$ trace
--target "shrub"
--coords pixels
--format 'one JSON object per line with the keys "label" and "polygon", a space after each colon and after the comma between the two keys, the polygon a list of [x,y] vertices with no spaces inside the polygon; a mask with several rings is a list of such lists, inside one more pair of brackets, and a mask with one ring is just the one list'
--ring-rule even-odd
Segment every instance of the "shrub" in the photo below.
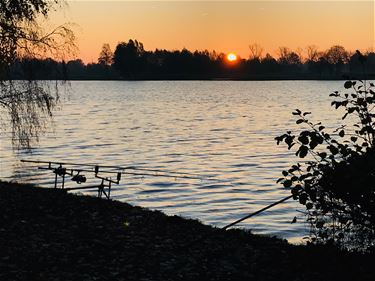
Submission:
{"label": "shrub", "polygon": [[316,243],[332,243],[340,247],[352,250],[368,250],[374,247],[375,237],[375,117],[373,111],[375,107],[375,95],[373,82],[360,81],[346,81],[344,85],[345,90],[341,92],[336,91],[330,94],[333,99],[331,104],[335,109],[344,108],[344,114],[340,123],[344,123],[333,130],[328,130],[320,123],[311,122],[308,117],[311,113],[296,109],[292,114],[297,117],[296,123],[305,128],[296,135],[290,131],[275,138],[277,144],[285,143],[289,150],[296,149],[295,155],[302,159],[306,157],[307,161],[295,164],[288,170],[282,172],[283,177],[278,180],[285,188],[290,188],[294,199],[306,207],[307,220],[311,226],[310,241]]}

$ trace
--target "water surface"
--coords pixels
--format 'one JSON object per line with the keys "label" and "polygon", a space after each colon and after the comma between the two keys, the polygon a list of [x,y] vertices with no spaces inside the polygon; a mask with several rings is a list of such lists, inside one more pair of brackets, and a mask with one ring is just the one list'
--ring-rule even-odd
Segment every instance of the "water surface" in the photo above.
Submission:
{"label": "water surface", "polygon": [[[133,204],[160,210],[170,214],[175,214],[198,219],[205,223],[220,227],[286,196],[291,193],[275,183],[282,171],[296,160],[295,156],[283,146],[277,146],[273,138],[296,126],[291,112],[296,108],[313,112],[313,117],[329,126],[335,124],[338,115],[330,107],[329,93],[342,87],[342,82],[322,81],[278,81],[271,82],[249,81],[156,81],[146,82],[102,81],[72,81],[67,94],[62,95],[60,108],[55,111],[54,124],[30,153],[23,151],[12,151],[8,133],[1,135],[1,154],[0,179],[39,183],[43,186],[51,186],[53,175],[19,163],[21,158],[117,165],[137,165],[151,168],[194,173],[215,178],[215,181],[132,176],[123,177],[120,185],[112,191],[113,198]],[[256,217],[244,222],[239,226],[251,229],[256,233],[275,235],[298,242],[306,233],[308,228],[303,222],[303,215],[296,210],[300,208],[296,202],[286,202]],[[295,215],[299,218],[296,224],[290,223]],[[89,179],[89,183],[96,183],[95,179]]]}

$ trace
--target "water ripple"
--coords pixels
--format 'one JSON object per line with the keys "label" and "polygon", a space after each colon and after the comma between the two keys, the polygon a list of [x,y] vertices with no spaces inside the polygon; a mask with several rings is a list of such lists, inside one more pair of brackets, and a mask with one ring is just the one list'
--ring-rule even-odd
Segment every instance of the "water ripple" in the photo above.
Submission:
{"label": "water ripple", "polygon": [[[332,126],[335,119],[328,100],[328,94],[333,90],[340,89],[342,82],[290,81],[259,82],[199,81],[167,81],[139,82],[109,81],[71,81],[70,96],[62,97],[61,109],[55,112],[55,127],[42,137],[39,145],[30,152],[12,150],[10,140],[1,135],[1,149],[0,178],[37,183],[43,186],[52,186],[53,175],[19,163],[19,159],[32,158],[111,165],[127,165],[194,173],[216,180],[184,180],[124,175],[119,186],[113,186],[113,198],[137,205],[162,210],[170,214],[176,214],[199,219],[205,223],[222,226],[288,195],[289,191],[275,184],[282,171],[295,161],[295,156],[284,147],[276,146],[274,137],[296,127],[290,112],[296,108],[312,111],[314,119],[324,119],[326,127]],[[278,235],[296,242],[307,233],[302,217],[296,224],[290,224],[291,219],[297,215],[298,203],[286,202],[267,212],[239,225],[258,233]],[[96,183],[98,179],[88,178],[89,183]],[[95,189],[84,193],[96,195]],[[67,185],[75,184],[68,180]]]}

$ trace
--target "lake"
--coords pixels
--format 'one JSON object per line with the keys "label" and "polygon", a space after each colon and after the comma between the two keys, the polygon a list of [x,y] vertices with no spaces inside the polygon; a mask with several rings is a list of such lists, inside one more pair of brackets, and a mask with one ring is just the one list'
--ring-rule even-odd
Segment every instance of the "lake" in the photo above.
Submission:
{"label": "lake", "polygon": [[[289,152],[285,146],[277,146],[273,138],[290,129],[297,128],[291,112],[296,108],[313,113],[312,118],[322,122],[328,127],[334,125],[341,116],[330,107],[329,93],[343,89],[343,81],[149,81],[145,82],[113,81],[73,81],[61,94],[61,102],[54,112],[54,121],[31,152],[12,150],[9,132],[1,132],[1,154],[0,179],[37,183],[43,186],[51,186],[54,178],[51,172],[37,170],[34,166],[20,163],[20,159],[63,161],[109,165],[128,165],[198,174],[203,177],[211,177],[215,180],[194,180],[124,175],[120,184],[112,189],[112,198],[132,204],[159,210],[169,214],[198,219],[204,223],[220,227],[291,194],[275,182],[281,175],[281,171],[298,161],[293,152]],[[308,231],[300,205],[290,200],[238,225],[256,233],[276,235],[297,243]],[[297,224],[290,223],[297,215]],[[98,183],[92,178],[87,181]],[[95,192],[85,192],[94,196]]]}

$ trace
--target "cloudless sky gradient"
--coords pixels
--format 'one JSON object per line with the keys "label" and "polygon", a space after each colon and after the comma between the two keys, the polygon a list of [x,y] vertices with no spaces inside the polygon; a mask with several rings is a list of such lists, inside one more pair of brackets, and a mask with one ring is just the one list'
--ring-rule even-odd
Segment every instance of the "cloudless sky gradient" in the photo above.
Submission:
{"label": "cloudless sky gradient", "polygon": [[118,42],[136,39],[142,42],[146,50],[165,49],[214,50],[225,53],[234,52],[247,59],[249,53],[248,44],[258,43],[268,52],[276,56],[278,46],[286,46],[294,50],[313,44],[324,50],[335,44],[341,45],[350,50],[360,49],[364,50],[374,47],[374,1],[272,1],[115,1],[93,1],[73,0],[68,2],[68,7],[51,14],[50,20],[55,24],[66,22],[72,22],[76,24],[75,29],[79,51],[77,56],[87,62],[96,61],[103,43],[109,43],[113,50]]}

